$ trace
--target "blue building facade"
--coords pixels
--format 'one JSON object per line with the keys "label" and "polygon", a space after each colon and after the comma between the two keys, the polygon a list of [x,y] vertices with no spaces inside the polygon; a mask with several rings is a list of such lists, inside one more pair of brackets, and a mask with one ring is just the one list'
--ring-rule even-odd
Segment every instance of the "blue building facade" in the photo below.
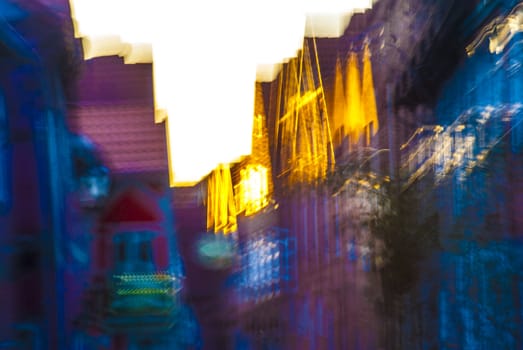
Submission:
{"label": "blue building facade", "polygon": [[[63,280],[64,258],[64,209],[65,197],[72,188],[73,176],[69,143],[69,133],[66,127],[66,94],[78,57],[71,29],[69,13],[66,2],[57,2],[55,12],[38,2],[2,1],[0,5],[2,14],[0,21],[1,61],[0,76],[2,153],[0,167],[1,181],[0,245],[2,249],[1,301],[3,312],[0,328],[0,341],[1,345],[43,349],[65,349],[64,326],[64,285]],[[44,32],[38,28],[48,28]]]}
{"label": "blue building facade", "polygon": [[419,163],[412,169],[429,168],[423,183],[415,185],[430,189],[424,200],[431,203],[432,209],[438,216],[438,234],[439,247],[421,262],[419,282],[403,299],[403,306],[400,341],[395,344],[398,348],[421,349],[463,349],[522,348],[521,330],[523,326],[521,309],[523,294],[522,224],[519,213],[523,203],[522,164],[523,78],[520,65],[523,60],[522,36],[519,30],[511,29],[511,35],[503,36],[504,24],[521,16],[521,5],[513,1],[494,1],[478,5],[477,11],[469,16],[469,23],[480,16],[484,19],[468,38],[467,53],[444,82],[436,100],[434,110],[435,131],[424,139],[427,157],[418,157]]}

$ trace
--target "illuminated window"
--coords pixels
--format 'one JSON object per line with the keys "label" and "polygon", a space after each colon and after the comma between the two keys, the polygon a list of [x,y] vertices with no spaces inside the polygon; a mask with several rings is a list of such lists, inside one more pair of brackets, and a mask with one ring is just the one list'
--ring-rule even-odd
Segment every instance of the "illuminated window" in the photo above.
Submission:
{"label": "illuminated window", "polygon": [[241,178],[240,183],[236,186],[237,190],[236,197],[238,212],[242,212],[245,211],[246,216],[252,215],[264,208],[269,202],[269,178],[268,169],[261,165],[248,165],[240,171]]}
{"label": "illuminated window", "polygon": [[250,238],[241,248],[242,254],[242,272],[240,282],[240,293],[241,299],[245,302],[258,302],[278,295],[288,290],[296,280],[294,269],[295,263],[295,240],[288,237],[288,232],[284,229],[273,227],[266,231],[260,232],[260,236]]}
{"label": "illuminated window", "polygon": [[249,299],[259,300],[279,294],[281,287],[279,282],[281,275],[280,246],[278,241],[271,237],[259,237],[251,240],[247,243],[243,259],[244,266],[243,277],[242,281],[245,288],[248,292],[246,296]]}

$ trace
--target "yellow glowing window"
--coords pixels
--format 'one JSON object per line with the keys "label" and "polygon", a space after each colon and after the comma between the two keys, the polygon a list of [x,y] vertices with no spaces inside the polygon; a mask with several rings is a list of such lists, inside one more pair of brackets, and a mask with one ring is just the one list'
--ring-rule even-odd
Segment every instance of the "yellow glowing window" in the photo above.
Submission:
{"label": "yellow glowing window", "polygon": [[248,165],[240,171],[241,180],[238,186],[236,195],[239,212],[245,211],[245,215],[248,216],[256,213],[269,204],[269,178],[268,169],[261,165]]}

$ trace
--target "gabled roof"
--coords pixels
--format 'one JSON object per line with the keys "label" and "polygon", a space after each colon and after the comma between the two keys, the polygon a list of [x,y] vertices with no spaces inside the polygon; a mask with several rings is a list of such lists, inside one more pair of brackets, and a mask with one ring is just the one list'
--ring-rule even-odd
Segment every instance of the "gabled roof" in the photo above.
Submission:
{"label": "gabled roof", "polygon": [[147,193],[141,189],[132,187],[125,190],[116,196],[113,201],[110,202],[100,219],[100,224],[138,223],[157,223],[163,221],[163,216],[157,200],[153,195]]}
{"label": "gabled roof", "polygon": [[99,147],[104,160],[113,173],[123,174],[156,173],[168,174],[168,166],[165,125],[154,123],[154,105],[152,71],[152,64],[125,64],[121,58],[115,56],[92,59],[83,63],[83,73],[79,82],[76,97],[70,101],[74,107],[70,108],[68,121],[72,131],[86,135]]}

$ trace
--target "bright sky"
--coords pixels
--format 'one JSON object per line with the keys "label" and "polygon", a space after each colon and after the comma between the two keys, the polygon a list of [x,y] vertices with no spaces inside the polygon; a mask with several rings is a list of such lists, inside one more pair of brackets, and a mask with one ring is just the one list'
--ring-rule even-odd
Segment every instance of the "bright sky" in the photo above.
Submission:
{"label": "bright sky", "polygon": [[127,63],[154,62],[155,97],[156,109],[167,111],[171,185],[188,185],[198,182],[219,164],[235,161],[251,152],[251,142],[255,81],[270,81],[276,77],[278,64],[294,56],[301,49],[304,36],[335,37],[342,35],[353,13],[370,8],[375,0],[195,0],[187,1],[165,0],[70,0],[77,37],[84,37],[85,58],[112,55],[122,55]]}

